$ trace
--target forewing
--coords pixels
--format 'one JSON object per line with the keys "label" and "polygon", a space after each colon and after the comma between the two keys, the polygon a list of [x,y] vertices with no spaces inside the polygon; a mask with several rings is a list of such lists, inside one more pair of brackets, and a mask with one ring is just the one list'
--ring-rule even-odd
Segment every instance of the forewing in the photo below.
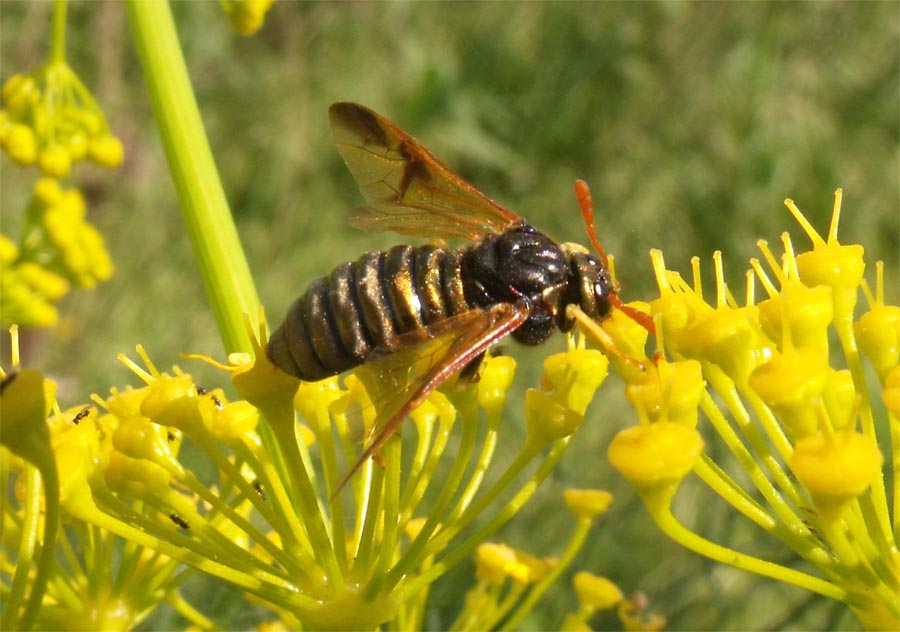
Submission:
{"label": "forewing", "polygon": [[385,353],[367,361],[357,371],[377,409],[377,415],[363,452],[335,490],[335,496],[367,459],[376,454],[396,431],[406,416],[434,390],[487,350],[490,346],[512,332],[527,319],[529,313],[524,304],[501,303],[486,309],[474,309],[405,336],[400,350]]}
{"label": "forewing", "polygon": [[433,156],[420,142],[391,122],[369,109],[355,103],[335,103],[329,109],[334,141],[369,205],[356,209],[350,221],[355,227],[433,238],[460,237],[474,241],[488,234],[495,234],[522,220],[481,193]]}

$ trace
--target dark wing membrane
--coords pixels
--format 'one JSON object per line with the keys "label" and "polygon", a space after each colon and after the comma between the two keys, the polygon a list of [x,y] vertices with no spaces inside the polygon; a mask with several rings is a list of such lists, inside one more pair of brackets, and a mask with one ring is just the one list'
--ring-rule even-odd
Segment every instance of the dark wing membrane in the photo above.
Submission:
{"label": "dark wing membrane", "polygon": [[426,329],[410,333],[400,350],[385,353],[367,361],[357,371],[377,409],[376,418],[363,452],[335,490],[333,496],[337,494],[367,459],[376,454],[396,431],[406,416],[434,390],[487,350],[489,346],[511,333],[528,318],[529,312],[524,304],[501,303],[486,309],[475,309],[437,323]]}
{"label": "dark wing membrane", "polygon": [[420,142],[383,117],[363,106],[351,103],[335,103],[330,108],[330,121],[336,145],[369,205],[356,210],[350,221],[356,227],[432,238],[461,237],[474,241],[488,234],[501,233],[512,224],[522,221],[519,217],[492,201],[435,158]]}

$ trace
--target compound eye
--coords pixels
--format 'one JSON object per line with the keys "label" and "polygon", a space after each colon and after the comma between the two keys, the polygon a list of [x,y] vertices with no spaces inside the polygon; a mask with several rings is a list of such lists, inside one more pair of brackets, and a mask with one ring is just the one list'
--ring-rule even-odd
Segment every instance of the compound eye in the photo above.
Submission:
{"label": "compound eye", "polygon": [[598,275],[594,287],[595,295],[599,298],[604,298],[608,296],[612,286],[612,282],[608,272],[605,270],[601,270]]}

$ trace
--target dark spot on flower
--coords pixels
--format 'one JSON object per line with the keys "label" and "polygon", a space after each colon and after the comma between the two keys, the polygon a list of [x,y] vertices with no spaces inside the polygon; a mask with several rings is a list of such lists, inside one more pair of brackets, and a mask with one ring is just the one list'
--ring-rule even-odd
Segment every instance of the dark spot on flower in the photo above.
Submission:
{"label": "dark spot on flower", "polygon": [[91,406],[85,406],[82,410],[75,415],[72,421],[73,425],[77,425],[90,414],[91,410]]}
{"label": "dark spot on flower", "polygon": [[182,518],[176,513],[173,512],[169,514],[169,518],[178,526],[184,529],[190,529],[189,523]]}

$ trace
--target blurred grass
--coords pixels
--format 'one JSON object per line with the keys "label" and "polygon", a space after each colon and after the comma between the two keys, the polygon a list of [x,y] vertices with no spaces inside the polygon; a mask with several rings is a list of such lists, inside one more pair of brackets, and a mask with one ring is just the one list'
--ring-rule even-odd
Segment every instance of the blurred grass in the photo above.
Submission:
{"label": "blurred grass", "polygon": [[[841,241],[864,243],[869,263],[885,259],[889,301],[897,303],[900,229],[900,6],[895,2],[841,3],[277,3],[260,35],[242,40],[230,31],[217,3],[176,3],[176,17],[208,132],[261,295],[273,325],[309,281],[364,251],[399,242],[395,237],[355,232],[345,224],[346,211],[361,199],[331,143],[326,106],[337,100],[361,101],[399,123],[484,192],[562,240],[586,241],[571,184],[579,176],[593,188],[601,240],[616,257],[626,299],[652,297],[648,249],[664,248],[669,266],[687,272],[689,257],[724,250],[727,277],[740,296],[747,257],[755,256],[757,237],[777,244],[781,232],[789,229],[799,247],[807,243],[781,204],[791,196],[821,232],[826,231],[835,187],[845,188]],[[74,294],[63,306],[66,322],[56,330],[27,336],[25,360],[61,379],[60,399],[67,404],[131,379],[114,357],[141,341],[162,367],[178,361],[179,350],[222,355],[182,226],[119,2],[73,2],[70,9],[69,60],[97,96],[126,147],[126,165],[116,174],[89,167],[78,170],[74,181],[88,196],[90,217],[106,236],[118,274],[95,292]],[[561,510],[559,492],[568,485],[610,487],[619,499],[577,566],[610,576],[627,591],[644,590],[673,628],[858,628],[844,610],[789,589],[699,560],[660,538],[639,504],[605,461],[605,446],[613,432],[632,421],[612,377],[593,406],[589,421],[552,481],[507,529],[504,538],[539,555],[554,555],[572,520]],[[42,63],[48,44],[50,3],[0,2],[2,79]],[[13,236],[35,175],[0,159],[2,231]],[[686,490],[678,514],[724,540],[742,532],[731,516]],[[464,568],[435,589],[430,627],[448,625],[472,573]],[[561,584],[528,623],[536,629],[555,627],[574,605],[573,592]],[[520,362],[519,385],[535,385],[539,361],[563,343],[559,337],[543,349],[510,349]],[[780,556],[779,546],[758,539],[744,543],[751,550]],[[246,613],[221,611],[217,622],[247,625]],[[188,370],[217,385],[222,378],[192,363]]]}

